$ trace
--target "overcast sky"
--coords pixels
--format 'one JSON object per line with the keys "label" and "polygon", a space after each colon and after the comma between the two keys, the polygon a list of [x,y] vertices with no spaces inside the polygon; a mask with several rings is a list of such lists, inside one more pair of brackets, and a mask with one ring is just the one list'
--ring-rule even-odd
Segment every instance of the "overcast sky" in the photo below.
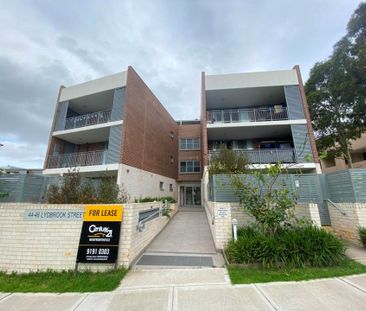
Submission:
{"label": "overcast sky", "polygon": [[202,0],[161,1],[155,0],[110,1],[106,0],[19,1],[11,0],[1,2],[0,17],[0,141],[4,146],[0,148],[0,166],[10,165],[31,168],[42,167],[58,89],[61,84],[67,86],[125,70],[131,64],[175,119],[199,119],[200,73],[204,71],[209,74],[288,69],[299,63],[305,81],[314,63],[325,58],[331,53],[333,44],[344,35],[347,22],[360,1],[344,0],[240,0],[236,1]]}

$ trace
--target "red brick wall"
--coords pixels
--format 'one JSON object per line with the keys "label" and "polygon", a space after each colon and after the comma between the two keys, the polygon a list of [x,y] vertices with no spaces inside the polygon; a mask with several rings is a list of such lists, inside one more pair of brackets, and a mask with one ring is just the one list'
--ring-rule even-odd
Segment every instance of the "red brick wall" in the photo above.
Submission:
{"label": "red brick wall", "polygon": [[[180,146],[178,146],[179,150],[178,159],[178,181],[200,181],[201,179],[203,169],[202,160],[202,155],[201,150],[180,150]],[[201,173],[189,174],[179,174],[179,162],[182,160],[197,160],[201,162]],[[201,137],[201,124],[188,124],[186,125],[180,125],[178,129],[179,129],[179,138],[190,138]]]}
{"label": "red brick wall", "polygon": [[[178,126],[170,115],[151,91],[137,74],[132,67],[128,67],[123,123],[122,145],[121,158],[121,162],[128,165],[171,178],[177,178],[178,162]],[[170,159],[173,155],[173,164]],[[172,131],[174,138],[171,138]]]}
{"label": "red brick wall", "polygon": [[43,169],[45,169],[47,165],[48,160],[48,156],[52,154],[54,146],[57,141],[57,139],[52,136],[53,130],[54,132],[56,114],[58,109],[61,92],[64,87],[65,86],[60,86],[57,98],[54,112],[53,117],[53,119],[51,127],[49,136],[48,145],[45,158],[44,165]]}
{"label": "red brick wall", "polygon": [[305,117],[307,121],[307,125],[308,135],[313,154],[314,162],[319,163],[321,163],[320,162],[316,145],[315,138],[312,125],[307,101],[304,88],[302,79],[299,66],[297,65],[293,67],[296,71],[298,77],[299,83],[300,92],[302,99]]}

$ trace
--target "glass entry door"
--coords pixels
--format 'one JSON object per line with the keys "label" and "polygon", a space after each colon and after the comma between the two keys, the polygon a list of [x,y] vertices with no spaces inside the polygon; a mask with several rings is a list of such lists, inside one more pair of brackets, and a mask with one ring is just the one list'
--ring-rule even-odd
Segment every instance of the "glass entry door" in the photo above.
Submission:
{"label": "glass entry door", "polygon": [[181,194],[181,205],[184,206],[200,206],[201,204],[201,187],[199,186],[181,186],[180,192]]}

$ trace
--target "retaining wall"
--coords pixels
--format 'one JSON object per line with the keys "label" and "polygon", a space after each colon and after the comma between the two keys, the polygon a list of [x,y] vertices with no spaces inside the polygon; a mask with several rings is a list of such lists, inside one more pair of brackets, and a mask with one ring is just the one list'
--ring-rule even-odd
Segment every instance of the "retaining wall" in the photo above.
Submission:
{"label": "retaining wall", "polygon": [[[232,219],[236,219],[238,222],[238,227],[247,226],[255,222],[255,219],[240,207],[238,203],[226,202],[219,202],[205,201],[204,205],[214,242],[217,249],[224,249],[226,245],[232,238]],[[321,223],[317,204],[309,203],[304,203],[296,205],[294,212],[296,219],[304,218],[313,222],[313,224],[320,227]]]}
{"label": "retaining wall", "polygon": [[[19,272],[42,271],[49,269],[60,271],[74,269],[83,219],[84,205],[42,204],[18,203],[0,203],[0,271],[10,272],[14,271]],[[139,211],[162,206],[160,202],[153,203],[123,204],[123,219],[121,227],[118,261],[118,265],[128,267],[136,258],[139,254],[164,227],[170,219],[165,216],[160,216],[149,221],[145,224],[145,228],[141,233],[137,229]],[[112,268],[112,264],[79,264],[80,270],[90,269],[95,270],[104,270]],[[62,216],[63,220],[59,217],[40,219],[34,216],[37,211],[49,212]],[[176,204],[171,204],[172,214],[176,213]]]}
{"label": "retaining wall", "polygon": [[[359,245],[362,245],[358,233],[358,227],[366,227],[366,203],[336,203],[337,208],[331,204],[328,204],[328,207],[331,220],[332,227],[332,231],[339,236],[344,239]],[[344,211],[345,215],[342,214]]]}

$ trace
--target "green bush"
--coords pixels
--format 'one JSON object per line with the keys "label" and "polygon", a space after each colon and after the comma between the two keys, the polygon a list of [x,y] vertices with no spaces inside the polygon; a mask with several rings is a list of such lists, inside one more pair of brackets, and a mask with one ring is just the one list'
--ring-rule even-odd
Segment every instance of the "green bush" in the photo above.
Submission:
{"label": "green bush", "polygon": [[345,259],[343,242],[335,236],[319,228],[312,226],[300,227],[284,228],[278,229],[274,235],[269,235],[262,232],[256,228],[247,227],[238,229],[238,240],[229,242],[225,250],[226,255],[230,263],[243,264],[260,264],[264,267],[302,267],[309,266],[320,267],[337,265]]}
{"label": "green bush", "polygon": [[361,241],[365,249],[366,247],[366,227],[360,227],[358,230]]}
{"label": "green bush", "polygon": [[169,203],[176,203],[176,201],[173,197],[169,196],[165,196],[167,197],[146,197],[138,199],[135,199],[135,203],[142,203],[149,202],[160,201],[164,202],[167,201]]}

